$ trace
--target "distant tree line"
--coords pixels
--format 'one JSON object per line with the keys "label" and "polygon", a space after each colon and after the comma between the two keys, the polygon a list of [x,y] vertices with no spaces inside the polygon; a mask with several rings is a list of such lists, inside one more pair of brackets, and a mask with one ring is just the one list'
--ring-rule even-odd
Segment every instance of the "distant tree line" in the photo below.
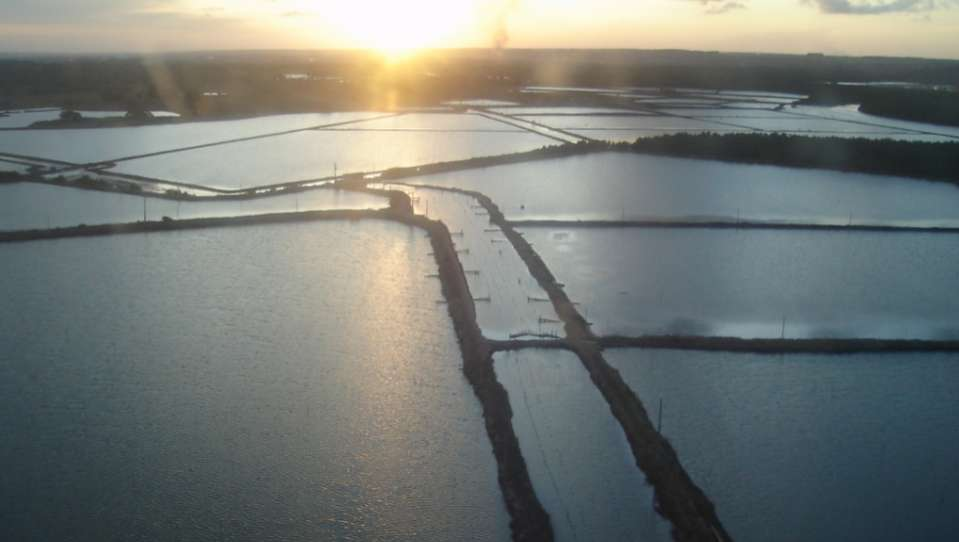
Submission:
{"label": "distant tree line", "polygon": [[777,134],[680,134],[640,139],[626,147],[636,152],[692,158],[805,168],[815,168],[950,181],[959,185],[959,141],[941,143],[830,137],[814,137]]}

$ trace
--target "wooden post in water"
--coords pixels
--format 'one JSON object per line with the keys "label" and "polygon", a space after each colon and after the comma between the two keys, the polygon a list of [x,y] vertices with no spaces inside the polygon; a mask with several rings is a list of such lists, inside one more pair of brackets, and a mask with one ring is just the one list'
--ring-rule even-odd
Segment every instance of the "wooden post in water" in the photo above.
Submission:
{"label": "wooden post in water", "polygon": [[782,321],[781,335],[781,339],[784,339],[785,337],[785,331],[786,319],[784,315]]}
{"label": "wooden post in water", "polygon": [[143,198],[143,222],[145,223],[147,220],[147,202],[145,196]]}

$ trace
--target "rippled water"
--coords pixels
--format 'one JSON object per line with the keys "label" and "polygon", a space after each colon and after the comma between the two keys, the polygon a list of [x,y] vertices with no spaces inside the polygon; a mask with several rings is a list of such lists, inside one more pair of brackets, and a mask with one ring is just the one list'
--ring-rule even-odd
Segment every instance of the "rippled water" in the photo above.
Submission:
{"label": "rippled water", "polygon": [[607,349],[605,355],[649,408],[663,398],[663,434],[671,441],[687,471],[713,501],[722,522],[734,539],[743,542],[834,540],[900,541],[905,540],[948,541],[955,539],[959,467],[955,453],[959,443],[959,392],[955,386],[959,373],[959,358],[954,354],[907,354],[820,356],[771,356],[742,354]]}
{"label": "rippled water", "polygon": [[318,189],[294,194],[247,200],[205,202],[201,201],[180,202],[122,194],[92,191],[32,183],[0,184],[0,231],[34,229],[115,223],[129,223],[143,220],[145,203],[147,220],[159,220],[166,216],[176,219],[237,216],[315,210],[384,208],[389,205],[385,198],[368,194],[330,189]]}
{"label": "rippled water", "polygon": [[509,540],[508,520],[498,488],[495,465],[477,401],[462,374],[459,349],[445,312],[422,300],[440,297],[439,285],[423,275],[437,272],[428,241],[419,230],[383,222],[333,222],[96,238],[0,246],[0,425],[4,430],[0,487],[5,505],[0,540],[310,540]]}
{"label": "rippled water", "polygon": [[616,540],[671,541],[669,522],[657,514],[653,507],[653,490],[638,467],[621,427],[610,412],[609,407],[574,354],[564,351],[524,350],[518,352],[500,353],[495,356],[495,368],[498,378],[508,392],[513,413],[513,422],[535,491],[549,514],[557,541]]}
{"label": "rippled water", "polygon": [[523,232],[574,300],[600,334],[684,334],[753,337],[853,337],[959,339],[959,291],[954,287],[959,266],[959,235],[942,234],[741,230],[574,229],[526,228]]}
{"label": "rippled water", "polygon": [[509,219],[611,220],[663,218],[710,218],[811,221],[841,223],[886,223],[959,224],[959,188],[951,184],[894,177],[681,159],[622,153],[602,153],[589,155],[433,175],[412,179],[412,183],[456,187],[479,191],[491,197]]}

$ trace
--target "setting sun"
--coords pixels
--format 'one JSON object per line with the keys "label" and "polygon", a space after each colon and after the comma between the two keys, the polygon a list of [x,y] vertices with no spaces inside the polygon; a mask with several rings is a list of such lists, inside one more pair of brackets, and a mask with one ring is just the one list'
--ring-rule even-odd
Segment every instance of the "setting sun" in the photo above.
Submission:
{"label": "setting sun", "polygon": [[406,2],[386,3],[364,0],[347,4],[336,5],[331,15],[347,33],[345,37],[358,47],[378,50],[394,58],[422,48],[447,46],[459,35],[474,30],[480,15],[477,5],[472,2],[451,2],[440,0],[414,0]]}

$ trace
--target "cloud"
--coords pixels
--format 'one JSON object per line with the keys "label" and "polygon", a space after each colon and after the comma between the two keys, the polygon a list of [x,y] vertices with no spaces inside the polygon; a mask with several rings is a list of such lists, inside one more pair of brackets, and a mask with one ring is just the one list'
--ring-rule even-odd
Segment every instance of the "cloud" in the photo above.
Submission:
{"label": "cloud", "polygon": [[703,5],[705,14],[710,15],[720,15],[736,11],[747,9],[747,5],[743,2],[735,0],[693,0]]}
{"label": "cloud", "polygon": [[710,15],[719,15],[728,13],[734,11],[743,10],[747,8],[747,7],[744,3],[735,1],[727,1],[722,3],[714,2],[712,4],[707,6],[706,13]]}
{"label": "cloud", "polygon": [[821,12],[829,14],[864,15],[875,15],[893,13],[926,13],[935,10],[958,6],[959,0],[803,0],[804,3],[818,6]]}

